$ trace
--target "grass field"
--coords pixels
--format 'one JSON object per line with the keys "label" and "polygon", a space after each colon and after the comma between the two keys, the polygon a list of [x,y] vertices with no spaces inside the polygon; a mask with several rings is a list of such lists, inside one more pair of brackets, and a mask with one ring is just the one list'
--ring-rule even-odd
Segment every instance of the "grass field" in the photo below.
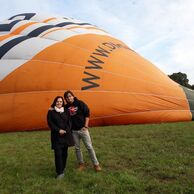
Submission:
{"label": "grass field", "polygon": [[102,166],[103,171],[99,173],[95,173],[93,169],[86,150],[82,145],[87,167],[85,171],[79,173],[76,169],[77,165],[73,147],[69,149],[69,156],[64,180],[58,180],[54,179],[55,173],[53,152],[50,148],[50,131],[26,132],[8,133],[0,134],[0,194],[96,194],[124,194],[128,193],[137,194],[149,193],[158,194],[194,194],[194,122],[181,122],[177,123],[142,125],[114,126],[90,128],[90,131],[97,156]]}

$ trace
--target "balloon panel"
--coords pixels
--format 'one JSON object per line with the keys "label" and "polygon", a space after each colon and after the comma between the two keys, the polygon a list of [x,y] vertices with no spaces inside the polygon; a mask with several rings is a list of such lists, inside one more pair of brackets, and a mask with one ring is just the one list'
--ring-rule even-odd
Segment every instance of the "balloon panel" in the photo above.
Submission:
{"label": "balloon panel", "polygon": [[78,98],[82,99],[89,105],[91,112],[90,124],[94,126],[138,123],[148,123],[182,121],[189,121],[193,119],[193,112],[194,92],[190,90],[183,88],[169,78],[153,64],[131,49],[125,44],[98,27],[68,17],[60,18],[42,16],[31,13],[26,14],[20,14],[0,23],[0,108],[0,132],[7,131],[16,131],[42,129],[47,128],[46,117],[47,111],[55,96],[62,95],[67,90],[72,90]]}

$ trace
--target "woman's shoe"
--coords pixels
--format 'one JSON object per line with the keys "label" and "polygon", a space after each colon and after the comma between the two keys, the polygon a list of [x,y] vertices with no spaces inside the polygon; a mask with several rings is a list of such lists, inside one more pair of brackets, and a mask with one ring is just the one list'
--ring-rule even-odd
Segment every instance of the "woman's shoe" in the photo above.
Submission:
{"label": "woman's shoe", "polygon": [[57,174],[56,179],[63,179],[64,177],[64,173],[58,175]]}

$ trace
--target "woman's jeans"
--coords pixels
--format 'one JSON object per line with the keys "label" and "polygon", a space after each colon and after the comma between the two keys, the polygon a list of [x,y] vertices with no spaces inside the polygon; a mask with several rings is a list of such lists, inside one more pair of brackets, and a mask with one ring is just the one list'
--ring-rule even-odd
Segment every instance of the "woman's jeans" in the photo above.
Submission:
{"label": "woman's jeans", "polygon": [[75,130],[73,131],[72,132],[75,145],[75,150],[77,159],[79,163],[79,164],[83,164],[84,162],[82,152],[80,146],[80,140],[81,138],[83,142],[88,151],[90,158],[92,161],[93,165],[98,165],[99,163],[96,156],[94,149],[92,145],[91,138],[88,130],[81,130],[83,129],[76,131]]}

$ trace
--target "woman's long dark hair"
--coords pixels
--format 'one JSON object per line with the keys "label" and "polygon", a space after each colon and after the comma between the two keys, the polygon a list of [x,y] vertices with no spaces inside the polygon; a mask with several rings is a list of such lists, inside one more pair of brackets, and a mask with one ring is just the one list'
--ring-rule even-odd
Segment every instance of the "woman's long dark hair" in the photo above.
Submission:
{"label": "woman's long dark hair", "polygon": [[65,103],[64,104],[64,100],[62,96],[59,96],[55,97],[55,98],[51,106],[53,109],[56,105],[56,103],[59,98],[61,98],[63,102],[62,107],[64,107]]}

